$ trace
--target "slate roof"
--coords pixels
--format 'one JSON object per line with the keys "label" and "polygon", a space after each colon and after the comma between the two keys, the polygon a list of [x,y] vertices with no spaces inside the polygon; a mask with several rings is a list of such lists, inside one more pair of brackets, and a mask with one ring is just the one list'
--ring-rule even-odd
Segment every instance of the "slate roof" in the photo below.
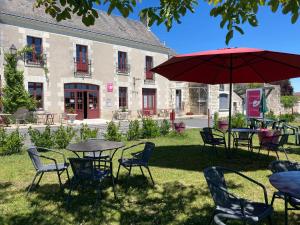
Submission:
{"label": "slate roof", "polygon": [[[27,20],[40,22],[47,24],[56,25],[61,27],[73,29],[77,29],[84,32],[91,32],[96,35],[110,37],[125,41],[134,42],[142,44],[150,45],[153,47],[155,47],[167,49],[152,32],[147,29],[142,22],[124,18],[120,16],[108,16],[104,11],[99,11],[99,17],[93,26],[87,27],[83,24],[80,17],[74,15],[71,20],[67,20],[59,22],[59,23],[49,15],[45,13],[43,8],[36,9],[36,8],[33,9],[34,0],[0,0],[0,16],[2,14],[6,16],[17,16],[23,20]],[[0,20],[1,23],[1,17]]]}

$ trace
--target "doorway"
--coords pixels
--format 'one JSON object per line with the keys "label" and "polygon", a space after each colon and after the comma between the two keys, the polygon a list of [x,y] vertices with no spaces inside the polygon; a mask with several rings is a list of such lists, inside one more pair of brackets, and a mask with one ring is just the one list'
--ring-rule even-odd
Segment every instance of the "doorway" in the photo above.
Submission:
{"label": "doorway", "polygon": [[143,114],[146,115],[152,115],[156,114],[156,89],[152,89],[144,88],[142,89],[143,107]]}
{"label": "doorway", "polygon": [[100,117],[99,106],[99,86],[90,84],[70,83],[64,85],[64,92],[65,98],[64,96],[65,106],[65,112],[68,113],[72,112],[77,114],[76,119],[80,120],[85,119],[91,119],[98,118]]}
{"label": "doorway", "polygon": [[182,111],[182,93],[180,89],[176,89],[176,112],[178,112]]}

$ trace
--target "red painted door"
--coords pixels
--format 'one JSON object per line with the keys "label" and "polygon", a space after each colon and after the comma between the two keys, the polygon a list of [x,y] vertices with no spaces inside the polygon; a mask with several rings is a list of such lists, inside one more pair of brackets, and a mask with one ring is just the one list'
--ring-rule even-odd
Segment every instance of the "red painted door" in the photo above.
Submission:
{"label": "red painted door", "polygon": [[152,115],[156,114],[156,89],[144,89],[142,90],[143,104],[143,111],[144,115]]}
{"label": "red painted door", "polygon": [[88,97],[87,113],[88,118],[92,119],[95,118],[99,118],[99,106],[98,102],[99,96],[98,97],[99,92],[94,91],[92,92],[88,92],[87,98]]}
{"label": "red painted door", "polygon": [[84,119],[84,93],[82,92],[76,92],[76,114],[79,114],[76,117],[76,119],[80,120]]}

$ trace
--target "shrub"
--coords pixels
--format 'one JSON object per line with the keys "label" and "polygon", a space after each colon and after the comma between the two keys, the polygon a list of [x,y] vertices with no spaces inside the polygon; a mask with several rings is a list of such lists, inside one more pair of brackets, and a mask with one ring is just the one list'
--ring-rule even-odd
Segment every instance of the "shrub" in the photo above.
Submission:
{"label": "shrub", "polygon": [[87,124],[82,124],[80,130],[80,139],[82,140],[86,140],[92,138],[97,138],[98,131],[99,129],[97,128],[93,129],[89,128]]}
{"label": "shrub", "polygon": [[121,141],[122,136],[120,132],[119,131],[119,126],[118,126],[112,121],[111,120],[108,124],[106,132],[105,136],[104,134],[106,140],[113,141]]}
{"label": "shrub", "polygon": [[170,128],[171,128],[170,122],[166,119],[165,119],[161,122],[160,129],[160,133],[165,136],[166,135],[170,132]]}
{"label": "shrub", "polygon": [[168,135],[168,137],[175,138],[185,138],[189,135],[185,132],[178,132],[174,130],[172,130]]}
{"label": "shrub", "polygon": [[247,125],[246,117],[241,113],[236,113],[236,114],[232,116],[231,120],[231,124],[232,128],[237,128],[246,127]]}
{"label": "shrub", "polygon": [[127,134],[127,140],[129,141],[134,140],[138,140],[140,136],[140,132],[139,121],[137,120],[132,120],[134,121],[130,121],[129,126],[129,128]]}
{"label": "shrub", "polygon": [[19,132],[19,130],[17,129],[9,134],[7,134],[5,130],[2,127],[0,130],[0,155],[8,155],[21,152],[24,144],[23,145],[24,137]]}
{"label": "shrub", "polygon": [[217,112],[214,113],[213,124],[213,128],[217,129],[218,127],[219,113]]}
{"label": "shrub", "polygon": [[29,127],[28,132],[29,133],[31,142],[37,147],[50,148],[52,148],[54,145],[54,136],[51,132],[50,126],[48,125],[43,132],[42,132],[37,129],[33,129],[32,127]]}
{"label": "shrub", "polygon": [[160,130],[157,122],[150,118],[143,118],[142,121],[142,129],[141,134],[142,138],[154,138],[159,136],[160,134]]}
{"label": "shrub", "polygon": [[54,133],[54,136],[55,146],[61,149],[62,149],[66,148],[68,144],[69,144],[75,135],[75,132],[73,128],[71,127],[65,127],[61,125]]}
{"label": "shrub", "polygon": [[278,116],[279,120],[285,120],[287,122],[291,122],[295,121],[296,117],[295,115],[291,114],[282,114]]}
{"label": "shrub", "polygon": [[276,116],[273,111],[268,112],[266,115],[265,113],[265,117],[269,119],[276,120],[277,119]]}

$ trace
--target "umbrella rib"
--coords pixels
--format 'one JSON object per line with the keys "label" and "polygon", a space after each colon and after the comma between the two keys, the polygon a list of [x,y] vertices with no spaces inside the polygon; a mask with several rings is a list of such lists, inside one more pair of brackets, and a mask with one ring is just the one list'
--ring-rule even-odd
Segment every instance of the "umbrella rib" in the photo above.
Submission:
{"label": "umbrella rib", "polygon": [[[256,56],[256,54],[252,59],[248,60],[249,61],[245,60],[242,56],[241,58],[241,60],[242,58],[245,63],[245,64],[240,65],[233,68],[234,69],[238,69],[251,64],[259,62],[260,60],[264,60],[262,59],[258,59]],[[265,52],[261,55],[265,55],[267,53]],[[252,53],[251,55],[253,55]]]}
{"label": "umbrella rib", "polygon": [[291,67],[295,69],[296,69],[300,70],[300,67],[298,66],[292,65],[288,63],[273,59],[269,58],[270,57],[265,57],[262,55],[258,55],[258,57],[263,58],[263,59],[278,63],[284,65]]}
{"label": "umbrella rib", "polygon": [[[199,59],[203,61],[202,62],[197,64],[194,66],[190,68],[189,69],[182,72],[180,72],[172,76],[171,79],[173,79],[182,75],[182,74],[190,71],[205,63],[210,63],[215,57],[216,59],[216,56],[212,56],[212,57],[206,60]],[[219,67],[225,69],[223,68],[227,68],[226,67],[220,64],[213,64],[212,62],[212,65],[215,65]],[[179,61],[181,62],[170,63],[172,64],[164,65],[165,66],[169,66],[176,63],[181,63],[184,61]],[[185,59],[187,60],[183,60],[186,61],[190,59]]]}
{"label": "umbrella rib", "polygon": [[265,82],[263,83],[268,83],[263,77],[252,65],[248,65],[261,79]]}

